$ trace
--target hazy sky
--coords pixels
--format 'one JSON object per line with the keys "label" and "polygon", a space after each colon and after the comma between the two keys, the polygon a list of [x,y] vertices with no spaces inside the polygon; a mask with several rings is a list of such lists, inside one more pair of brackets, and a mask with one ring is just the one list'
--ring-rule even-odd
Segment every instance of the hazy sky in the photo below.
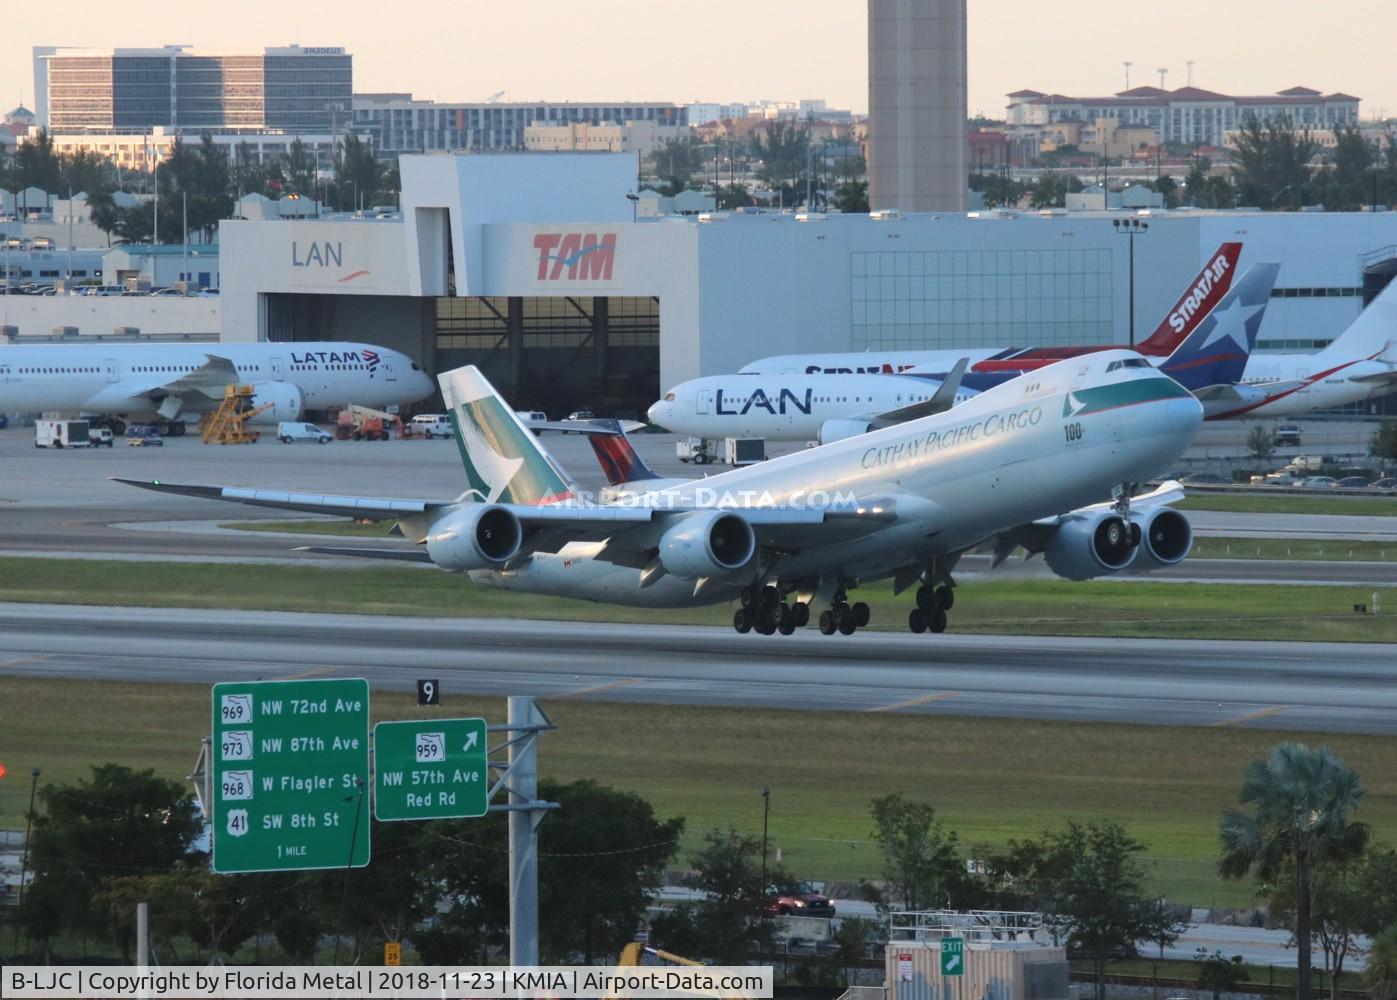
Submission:
{"label": "hazy sky", "polygon": [[[422,98],[477,101],[504,90],[509,100],[735,100],[824,97],[832,106],[866,110],[866,6],[853,0],[645,0],[404,0],[340,5],[243,0],[224,5],[187,0],[145,0],[137,9],[77,0],[48,15],[31,5],[0,32],[0,103],[6,109],[33,96],[31,45],[39,44],[129,46],[187,43],[206,48],[257,49],[269,44],[344,45],[354,54],[356,91],[407,90]],[[1231,93],[1268,93],[1297,84],[1358,95],[1365,119],[1380,111],[1397,116],[1397,75],[1392,72],[1391,42],[1397,34],[1397,7],[1382,0],[1337,0],[1321,5],[1285,0],[1172,0],[1168,2],[1057,0],[969,0],[969,110],[1002,115],[1005,93],[1025,86],[1071,94],[1099,94],[1124,89],[1123,60],[1133,61],[1131,84],[1158,83],[1157,67],[1167,67],[1170,88],[1186,82],[1186,60],[1194,60],[1194,84]]]}

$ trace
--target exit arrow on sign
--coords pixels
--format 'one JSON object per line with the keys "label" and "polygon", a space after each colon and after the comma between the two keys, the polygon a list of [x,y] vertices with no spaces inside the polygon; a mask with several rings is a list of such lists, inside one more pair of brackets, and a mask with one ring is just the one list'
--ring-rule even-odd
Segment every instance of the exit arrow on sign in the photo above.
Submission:
{"label": "exit arrow on sign", "polygon": [[477,733],[473,731],[467,734],[467,737],[462,751],[469,752],[474,747],[477,741]]}

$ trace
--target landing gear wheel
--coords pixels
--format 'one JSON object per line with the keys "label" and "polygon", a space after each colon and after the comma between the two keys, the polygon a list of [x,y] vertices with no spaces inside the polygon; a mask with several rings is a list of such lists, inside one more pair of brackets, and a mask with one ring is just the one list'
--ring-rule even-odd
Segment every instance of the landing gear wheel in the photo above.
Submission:
{"label": "landing gear wheel", "polygon": [[767,611],[757,612],[754,628],[760,635],[773,635],[776,631],[776,625],[771,614]]}
{"label": "landing gear wheel", "polygon": [[119,436],[124,435],[127,427],[124,421],[118,420],[114,420],[110,422],[110,428],[114,436]]}
{"label": "landing gear wheel", "polygon": [[794,628],[793,614],[790,608],[784,603],[778,603],[768,609],[768,612],[777,628],[782,628],[789,620]]}
{"label": "landing gear wheel", "polygon": [[733,626],[736,632],[740,634],[745,634],[751,631],[753,626],[751,613],[741,608],[735,611],[733,619]]}
{"label": "landing gear wheel", "polygon": [[948,611],[953,608],[955,601],[955,597],[953,589],[948,586],[942,586],[936,589],[936,596],[937,606],[943,611]]}
{"label": "landing gear wheel", "polygon": [[918,608],[924,612],[931,613],[937,606],[937,599],[935,590],[929,586],[923,585],[918,588],[916,595],[916,603]]}
{"label": "landing gear wheel", "polygon": [[938,608],[929,617],[929,627],[931,632],[936,633],[941,633],[945,631],[948,623],[948,619],[945,611]]}
{"label": "landing gear wheel", "polygon": [[779,589],[775,586],[769,586],[763,587],[762,596],[763,605],[769,609],[774,609],[782,603]]}
{"label": "landing gear wheel", "polygon": [[824,635],[832,635],[836,630],[835,616],[833,610],[825,610],[819,615],[818,622],[819,631]]}
{"label": "landing gear wheel", "polygon": [[853,635],[857,628],[856,617],[852,609],[846,605],[835,610],[835,620],[838,631],[844,635]]}
{"label": "landing gear wheel", "polygon": [[792,615],[795,627],[802,628],[809,624],[810,616],[810,612],[809,605],[804,602],[797,602],[792,607]]}
{"label": "landing gear wheel", "polygon": [[779,632],[784,636],[792,635],[796,630],[797,626],[794,619],[794,615],[786,615],[779,623],[777,627]]}
{"label": "landing gear wheel", "polygon": [[754,609],[758,605],[760,597],[760,592],[755,584],[743,588],[740,593],[740,603],[744,609]]}
{"label": "landing gear wheel", "polygon": [[909,612],[908,621],[908,626],[911,632],[918,634],[924,633],[928,627],[928,622],[926,613],[919,608],[914,608]]}
{"label": "landing gear wheel", "polygon": [[859,628],[867,626],[871,617],[870,607],[864,602],[858,602],[853,604],[851,609],[855,625]]}
{"label": "landing gear wheel", "polygon": [[1138,547],[1142,539],[1142,531],[1141,527],[1138,523],[1130,522],[1130,541],[1132,547]]}

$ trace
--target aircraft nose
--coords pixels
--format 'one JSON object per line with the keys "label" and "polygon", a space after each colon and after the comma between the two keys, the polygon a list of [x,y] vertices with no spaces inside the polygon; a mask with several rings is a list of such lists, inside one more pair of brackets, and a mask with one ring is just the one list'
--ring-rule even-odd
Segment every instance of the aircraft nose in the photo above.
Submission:
{"label": "aircraft nose", "polygon": [[662,400],[654,403],[647,411],[647,418],[650,423],[663,425],[663,419],[667,409],[666,403]]}
{"label": "aircraft nose", "polygon": [[1174,399],[1167,401],[1167,416],[1169,425],[1180,432],[1196,431],[1200,428],[1204,418],[1204,409],[1201,403],[1191,394],[1186,397]]}

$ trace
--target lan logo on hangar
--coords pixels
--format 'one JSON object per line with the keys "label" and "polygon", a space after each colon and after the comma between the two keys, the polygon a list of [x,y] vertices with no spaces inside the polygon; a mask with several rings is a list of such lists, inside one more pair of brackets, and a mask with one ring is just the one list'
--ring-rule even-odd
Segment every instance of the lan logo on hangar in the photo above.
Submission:
{"label": "lan logo on hangar", "polygon": [[540,233],[534,237],[533,246],[538,252],[537,281],[612,281],[616,249],[616,233],[573,233]]}

